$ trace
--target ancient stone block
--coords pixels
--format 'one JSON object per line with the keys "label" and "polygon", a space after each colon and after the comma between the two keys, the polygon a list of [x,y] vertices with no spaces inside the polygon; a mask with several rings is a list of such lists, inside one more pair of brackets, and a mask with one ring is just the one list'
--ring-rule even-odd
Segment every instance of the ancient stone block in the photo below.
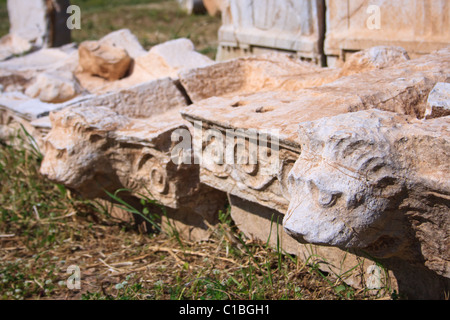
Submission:
{"label": "ancient stone block", "polygon": [[86,72],[92,75],[99,76],[107,80],[112,81],[121,79],[128,71],[132,61],[125,49],[120,48],[106,44],[102,44],[96,41],[87,41],[80,44],[79,49],[79,63],[84,72]]}
{"label": "ancient stone block", "polygon": [[336,60],[345,61],[353,52],[379,45],[399,46],[404,48],[412,58],[432,52],[447,47],[450,40],[449,32],[445,31],[450,29],[449,15],[450,3],[445,0],[402,0],[398,1],[364,0],[349,1],[345,0],[326,0],[326,36],[324,46],[324,52],[328,58],[328,66],[336,66]]}
{"label": "ancient stone block", "polygon": [[230,97],[241,94],[274,90],[288,90],[292,91],[307,87],[316,86],[333,81],[338,77],[338,70],[323,69],[315,65],[305,62],[299,60],[286,54],[276,53],[271,53],[257,56],[238,58],[203,67],[189,69],[179,73],[180,80],[187,93],[193,102],[198,102],[209,97],[220,96],[228,96]]}
{"label": "ancient stone block", "polygon": [[289,174],[290,205],[283,222],[285,230],[300,242],[334,246],[344,249],[357,249],[379,259],[386,259],[388,264],[399,259],[417,268],[417,274],[430,271],[443,278],[441,284],[450,283],[450,255],[449,246],[450,214],[449,192],[450,153],[449,116],[426,121],[379,110],[367,110],[354,113],[349,113],[300,124],[299,137],[302,147],[301,155]]}
{"label": "ancient stone block", "polygon": [[280,1],[270,0],[255,2],[248,0],[230,0],[224,4],[222,12],[222,25],[219,31],[219,49],[217,57],[219,61],[241,56],[276,50],[294,53],[303,58],[319,63],[321,59],[321,39],[323,38],[324,4],[323,0]]}
{"label": "ancient stone block", "polygon": [[425,116],[427,119],[432,118],[450,115],[450,83],[441,83],[443,82],[437,84],[430,93],[427,102],[427,107],[425,112]]}
{"label": "ancient stone block", "polygon": [[[133,57],[133,62],[127,74],[122,79],[115,81],[109,81],[92,75],[81,70],[76,71],[76,76],[83,88],[94,94],[102,94],[127,88],[159,78],[170,77],[174,79],[178,79],[178,72],[191,68],[202,67],[214,63],[211,59],[195,51],[193,43],[190,40],[181,38],[181,39],[172,40],[155,46],[148,52],[143,52],[135,45],[131,45],[130,57]],[[115,32],[106,36],[97,42],[106,45],[113,45],[127,51],[127,43],[134,43],[133,36],[128,32],[123,30],[119,33]]]}
{"label": "ancient stone block", "polygon": [[[226,201],[222,193],[199,183],[198,166],[193,165],[175,164],[171,157],[172,142],[171,135],[174,130],[183,128],[189,130],[189,123],[182,119],[177,108],[162,114],[144,119],[133,119],[116,113],[109,108],[101,106],[68,108],[60,112],[51,114],[52,129],[45,139],[45,156],[41,168],[41,173],[51,180],[63,184],[89,198],[108,198],[104,192],[106,190],[112,193],[123,188],[130,190],[130,198],[144,195],[156,200],[163,205],[174,210],[169,212],[169,218],[177,220],[184,228],[194,221],[201,221],[201,219],[190,216],[195,214],[212,224],[217,223],[217,214]],[[187,231],[190,236],[206,237],[208,232],[205,224],[202,232],[193,230],[192,224]]]}

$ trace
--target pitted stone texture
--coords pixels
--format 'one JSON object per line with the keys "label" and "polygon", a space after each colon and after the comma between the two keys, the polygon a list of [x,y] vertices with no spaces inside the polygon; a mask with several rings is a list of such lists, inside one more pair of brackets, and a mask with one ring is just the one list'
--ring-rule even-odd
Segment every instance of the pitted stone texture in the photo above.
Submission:
{"label": "pitted stone texture", "polygon": [[269,91],[294,91],[304,88],[320,86],[334,81],[344,76],[395,66],[410,59],[404,49],[396,47],[375,47],[356,53],[352,59],[348,60],[342,69],[328,68],[321,68],[313,64],[302,61],[290,55],[279,53],[274,53],[235,59],[181,72],[179,76],[182,84],[192,101],[196,102],[214,96],[226,96],[231,97],[245,93],[249,93]]}
{"label": "pitted stone texture", "polygon": [[427,102],[427,106],[425,116],[427,119],[450,115],[450,83],[438,83],[433,89],[430,93]]}
{"label": "pitted stone texture", "polygon": [[377,46],[360,51],[350,56],[343,66],[339,76],[346,76],[359,73],[376,69],[383,69],[389,67],[395,66],[406,61],[410,60],[409,56],[405,49],[398,47]]}
{"label": "pitted stone texture", "polygon": [[291,202],[283,223],[288,233],[303,242],[335,246],[345,249],[360,249],[377,258],[398,257],[414,265],[423,265],[443,277],[450,278],[450,253],[449,249],[450,211],[449,197],[450,189],[450,133],[449,128],[450,116],[426,121],[379,110],[369,110],[351,113],[300,124],[299,137],[303,151],[289,175],[289,188]]}
{"label": "pitted stone texture", "polygon": [[[179,221],[186,228],[190,220],[197,221],[202,219],[185,216],[188,212],[199,215],[211,224],[216,224],[218,211],[223,208],[226,198],[222,193],[199,183],[198,165],[176,165],[171,158],[171,150],[174,145],[171,140],[172,132],[179,128],[189,130],[190,124],[182,119],[177,108],[146,119],[134,119],[116,113],[109,108],[99,106],[70,108],[50,115],[52,129],[45,139],[45,155],[41,168],[41,173],[52,181],[63,184],[89,198],[108,198],[103,191],[106,190],[112,193],[123,188],[131,190],[130,198],[145,195],[174,210],[169,218]],[[192,226],[185,231],[192,236],[207,237],[209,231],[204,225],[200,233],[193,232]]]}
{"label": "pitted stone texture", "polygon": [[297,1],[281,0],[272,0],[255,2],[251,0],[230,0],[225,2],[222,12],[222,25],[219,31],[219,43],[218,60],[221,61],[245,55],[257,54],[258,51],[287,51],[307,59],[319,62],[321,58],[321,39],[323,38],[324,0],[301,0]]}

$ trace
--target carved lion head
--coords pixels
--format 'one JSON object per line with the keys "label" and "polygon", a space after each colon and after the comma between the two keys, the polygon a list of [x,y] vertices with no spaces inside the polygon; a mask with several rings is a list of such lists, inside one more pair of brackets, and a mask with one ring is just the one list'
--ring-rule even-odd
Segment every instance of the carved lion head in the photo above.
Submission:
{"label": "carved lion head", "polygon": [[[284,227],[286,231],[301,242],[335,246],[343,248],[366,248],[370,246],[383,246],[389,244],[389,250],[400,245],[403,241],[395,225],[401,200],[403,196],[405,186],[403,180],[399,175],[394,152],[389,137],[395,130],[395,114],[375,110],[352,113],[300,124],[300,136],[302,144],[302,152],[289,175],[289,191],[291,195],[291,202],[284,220]],[[374,251],[385,251],[385,247]]]}

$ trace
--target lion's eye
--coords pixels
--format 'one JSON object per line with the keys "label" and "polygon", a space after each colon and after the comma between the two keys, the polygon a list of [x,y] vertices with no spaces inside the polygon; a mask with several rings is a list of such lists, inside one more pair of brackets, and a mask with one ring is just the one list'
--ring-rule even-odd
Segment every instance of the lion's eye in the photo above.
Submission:
{"label": "lion's eye", "polygon": [[320,191],[318,199],[319,204],[324,207],[330,207],[334,205],[339,197],[341,196],[341,193],[335,192],[334,193],[328,192]]}

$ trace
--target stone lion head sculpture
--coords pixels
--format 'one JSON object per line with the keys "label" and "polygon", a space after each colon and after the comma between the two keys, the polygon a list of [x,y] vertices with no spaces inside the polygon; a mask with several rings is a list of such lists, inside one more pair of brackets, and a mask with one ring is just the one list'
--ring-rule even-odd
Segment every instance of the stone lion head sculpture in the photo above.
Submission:
{"label": "stone lion head sculpture", "polygon": [[[448,138],[448,127],[449,119],[422,124],[405,116],[377,110],[367,110],[300,124],[299,132],[302,148],[301,155],[290,172],[288,180],[291,202],[283,223],[285,230],[296,239],[303,242],[340,247],[345,249],[354,248],[363,249],[375,256],[388,257],[404,250],[410,241],[411,232],[407,221],[408,213],[415,212],[421,207],[422,212],[436,210],[432,202],[425,205],[416,202],[428,194],[438,194],[445,198],[450,192],[450,184],[448,180],[450,145]],[[448,225],[448,201],[440,209]]]}

